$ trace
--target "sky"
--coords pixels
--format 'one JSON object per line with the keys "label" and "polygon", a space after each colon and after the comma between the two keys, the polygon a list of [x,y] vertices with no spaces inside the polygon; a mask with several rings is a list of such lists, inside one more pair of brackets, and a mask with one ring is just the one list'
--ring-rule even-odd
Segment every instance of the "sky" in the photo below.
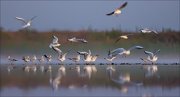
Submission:
{"label": "sky", "polygon": [[21,22],[15,19],[16,16],[28,19],[32,18],[33,16],[37,16],[32,23],[32,27],[30,27],[39,31],[60,30],[81,30],[88,29],[103,30],[120,29],[126,31],[136,31],[136,29],[145,28],[155,29],[155,30],[159,31],[163,28],[169,28],[173,30],[180,31],[180,0],[159,0],[155,1],[147,0],[126,0],[129,4],[122,10],[122,14],[118,16],[106,16],[107,13],[111,12],[125,2],[121,0],[101,0],[95,1],[85,0],[87,1],[79,0],[68,0],[70,1],[62,0],[59,1],[55,0],[34,0],[30,1],[30,0],[26,1],[16,0],[1,0],[0,3],[1,6],[0,11],[0,19],[1,25],[4,29],[9,30],[15,31],[20,29],[22,25]]}

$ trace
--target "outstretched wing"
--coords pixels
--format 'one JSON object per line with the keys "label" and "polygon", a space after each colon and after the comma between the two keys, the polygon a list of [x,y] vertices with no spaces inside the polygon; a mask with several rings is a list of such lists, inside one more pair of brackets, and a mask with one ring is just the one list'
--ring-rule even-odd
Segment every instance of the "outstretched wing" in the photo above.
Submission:
{"label": "outstretched wing", "polygon": [[117,43],[121,38],[120,37],[114,42]]}
{"label": "outstretched wing", "polygon": [[143,47],[141,46],[134,46],[130,48],[127,50],[139,49],[143,49]]}
{"label": "outstretched wing", "polygon": [[126,2],[122,4],[118,9],[122,9],[127,6],[128,3]]}
{"label": "outstretched wing", "polygon": [[55,36],[53,36],[53,43],[58,43],[58,38]]}
{"label": "outstretched wing", "polygon": [[153,52],[155,56],[159,51],[160,53],[160,49],[156,50]]}
{"label": "outstretched wing", "polygon": [[57,47],[53,47],[51,48],[59,54],[61,54],[62,51],[58,48]]}
{"label": "outstretched wing", "polygon": [[16,19],[21,21],[26,24],[26,23],[25,19],[19,17],[15,17]]}
{"label": "outstretched wing", "polygon": [[110,51],[109,57],[114,57],[118,55],[122,55],[124,53],[125,49],[123,48],[118,48],[112,51]]}
{"label": "outstretched wing", "polygon": [[37,17],[38,16],[35,16],[30,19],[31,21]]}
{"label": "outstretched wing", "polygon": [[107,14],[105,14],[109,16],[114,14],[114,10],[113,12]]}
{"label": "outstretched wing", "polygon": [[151,57],[153,57],[155,55],[151,52],[149,51],[145,51],[143,52]]}

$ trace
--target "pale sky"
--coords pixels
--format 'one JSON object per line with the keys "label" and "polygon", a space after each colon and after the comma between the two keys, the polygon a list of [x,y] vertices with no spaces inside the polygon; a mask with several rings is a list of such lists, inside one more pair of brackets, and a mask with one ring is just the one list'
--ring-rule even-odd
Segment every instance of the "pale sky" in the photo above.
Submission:
{"label": "pale sky", "polygon": [[129,4],[122,10],[122,14],[118,16],[106,16],[107,13],[111,12],[120,5],[126,1],[118,0],[109,1],[105,0],[93,1],[87,0],[89,1],[78,0],[72,1],[74,0],[67,1],[63,0],[61,1],[51,0],[53,1],[48,0],[30,1],[20,1],[22,0],[15,1],[11,0],[5,1],[7,0],[0,1],[1,6],[0,10],[1,10],[0,18],[1,26],[7,30],[17,30],[21,28],[21,22],[15,19],[16,16],[21,17],[28,19],[32,18],[34,16],[38,16],[34,20],[32,24],[32,28],[40,31],[53,30],[53,29],[60,30],[77,30],[86,29],[90,28],[98,30],[111,30],[112,28],[125,30],[126,31],[134,31],[138,28],[149,28],[159,30],[163,28],[169,28],[180,31],[180,0],[160,0],[156,1],[144,0],[126,0]]}

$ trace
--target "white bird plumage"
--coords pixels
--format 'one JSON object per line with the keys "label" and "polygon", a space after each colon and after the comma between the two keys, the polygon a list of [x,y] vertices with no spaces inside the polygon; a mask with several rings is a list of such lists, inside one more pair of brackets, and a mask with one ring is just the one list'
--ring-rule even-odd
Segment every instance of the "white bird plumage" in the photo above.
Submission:
{"label": "white bird plumage", "polygon": [[16,19],[23,22],[25,24],[21,27],[24,29],[30,27],[33,19],[34,19],[38,16],[35,16],[33,17],[29,20],[27,21],[24,19],[20,17],[15,17]]}

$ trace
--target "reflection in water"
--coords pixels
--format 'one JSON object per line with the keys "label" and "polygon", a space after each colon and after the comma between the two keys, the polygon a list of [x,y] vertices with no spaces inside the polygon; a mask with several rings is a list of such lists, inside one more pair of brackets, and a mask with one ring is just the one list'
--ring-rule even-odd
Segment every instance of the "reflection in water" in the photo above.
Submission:
{"label": "reflection in water", "polygon": [[[162,96],[166,95],[170,97],[173,96],[179,96],[180,85],[179,81],[180,77],[178,74],[180,66],[165,66],[159,65],[157,68],[157,65],[144,65],[142,66],[136,65],[96,65],[45,65],[47,64],[35,65],[29,64],[24,66],[15,66],[15,68],[9,67],[10,65],[1,66],[1,74],[3,75],[3,79],[1,79],[0,89],[0,93],[3,96],[11,94],[6,93],[10,91],[15,94],[12,96],[19,96],[17,95],[26,96],[32,96],[43,95],[54,96],[52,95],[59,96],[86,96],[90,95],[97,96],[136,96],[140,97],[157,96]],[[157,77],[150,77],[159,74],[157,75],[162,76],[157,79]],[[7,68],[11,68],[10,73],[8,73]],[[41,70],[41,65],[44,69],[43,73]],[[144,71],[147,76],[144,76]],[[27,74],[23,72],[29,72]],[[138,80],[141,83],[137,83]],[[26,90],[26,93],[22,92]],[[56,91],[51,92],[55,89]],[[21,69],[24,68],[24,71]]]}
{"label": "reflection in water", "polygon": [[58,72],[62,74],[62,76],[65,76],[66,74],[66,68],[64,66],[60,66],[58,70]]}
{"label": "reflection in water", "polygon": [[106,69],[106,71],[110,80],[112,77],[113,72],[117,71],[111,66],[113,65],[108,65]]}
{"label": "reflection in water", "polygon": [[160,76],[156,73],[158,72],[158,68],[157,65],[146,65],[143,67],[146,72],[145,75],[145,77],[150,77],[155,76],[159,78]]}
{"label": "reflection in water", "polygon": [[87,77],[90,79],[92,74],[92,73],[96,73],[97,71],[96,67],[93,65],[88,65],[83,67],[83,71],[82,76]]}
{"label": "reflection in water", "polygon": [[57,90],[61,82],[62,74],[61,73],[63,72],[59,71],[58,71],[55,77],[56,78],[52,78],[52,72],[49,72],[49,82],[52,87],[53,90]]}
{"label": "reflection in water", "polygon": [[130,82],[130,74],[128,73],[124,74],[120,74],[118,80],[112,79],[112,81],[116,82],[114,83],[125,84]]}

